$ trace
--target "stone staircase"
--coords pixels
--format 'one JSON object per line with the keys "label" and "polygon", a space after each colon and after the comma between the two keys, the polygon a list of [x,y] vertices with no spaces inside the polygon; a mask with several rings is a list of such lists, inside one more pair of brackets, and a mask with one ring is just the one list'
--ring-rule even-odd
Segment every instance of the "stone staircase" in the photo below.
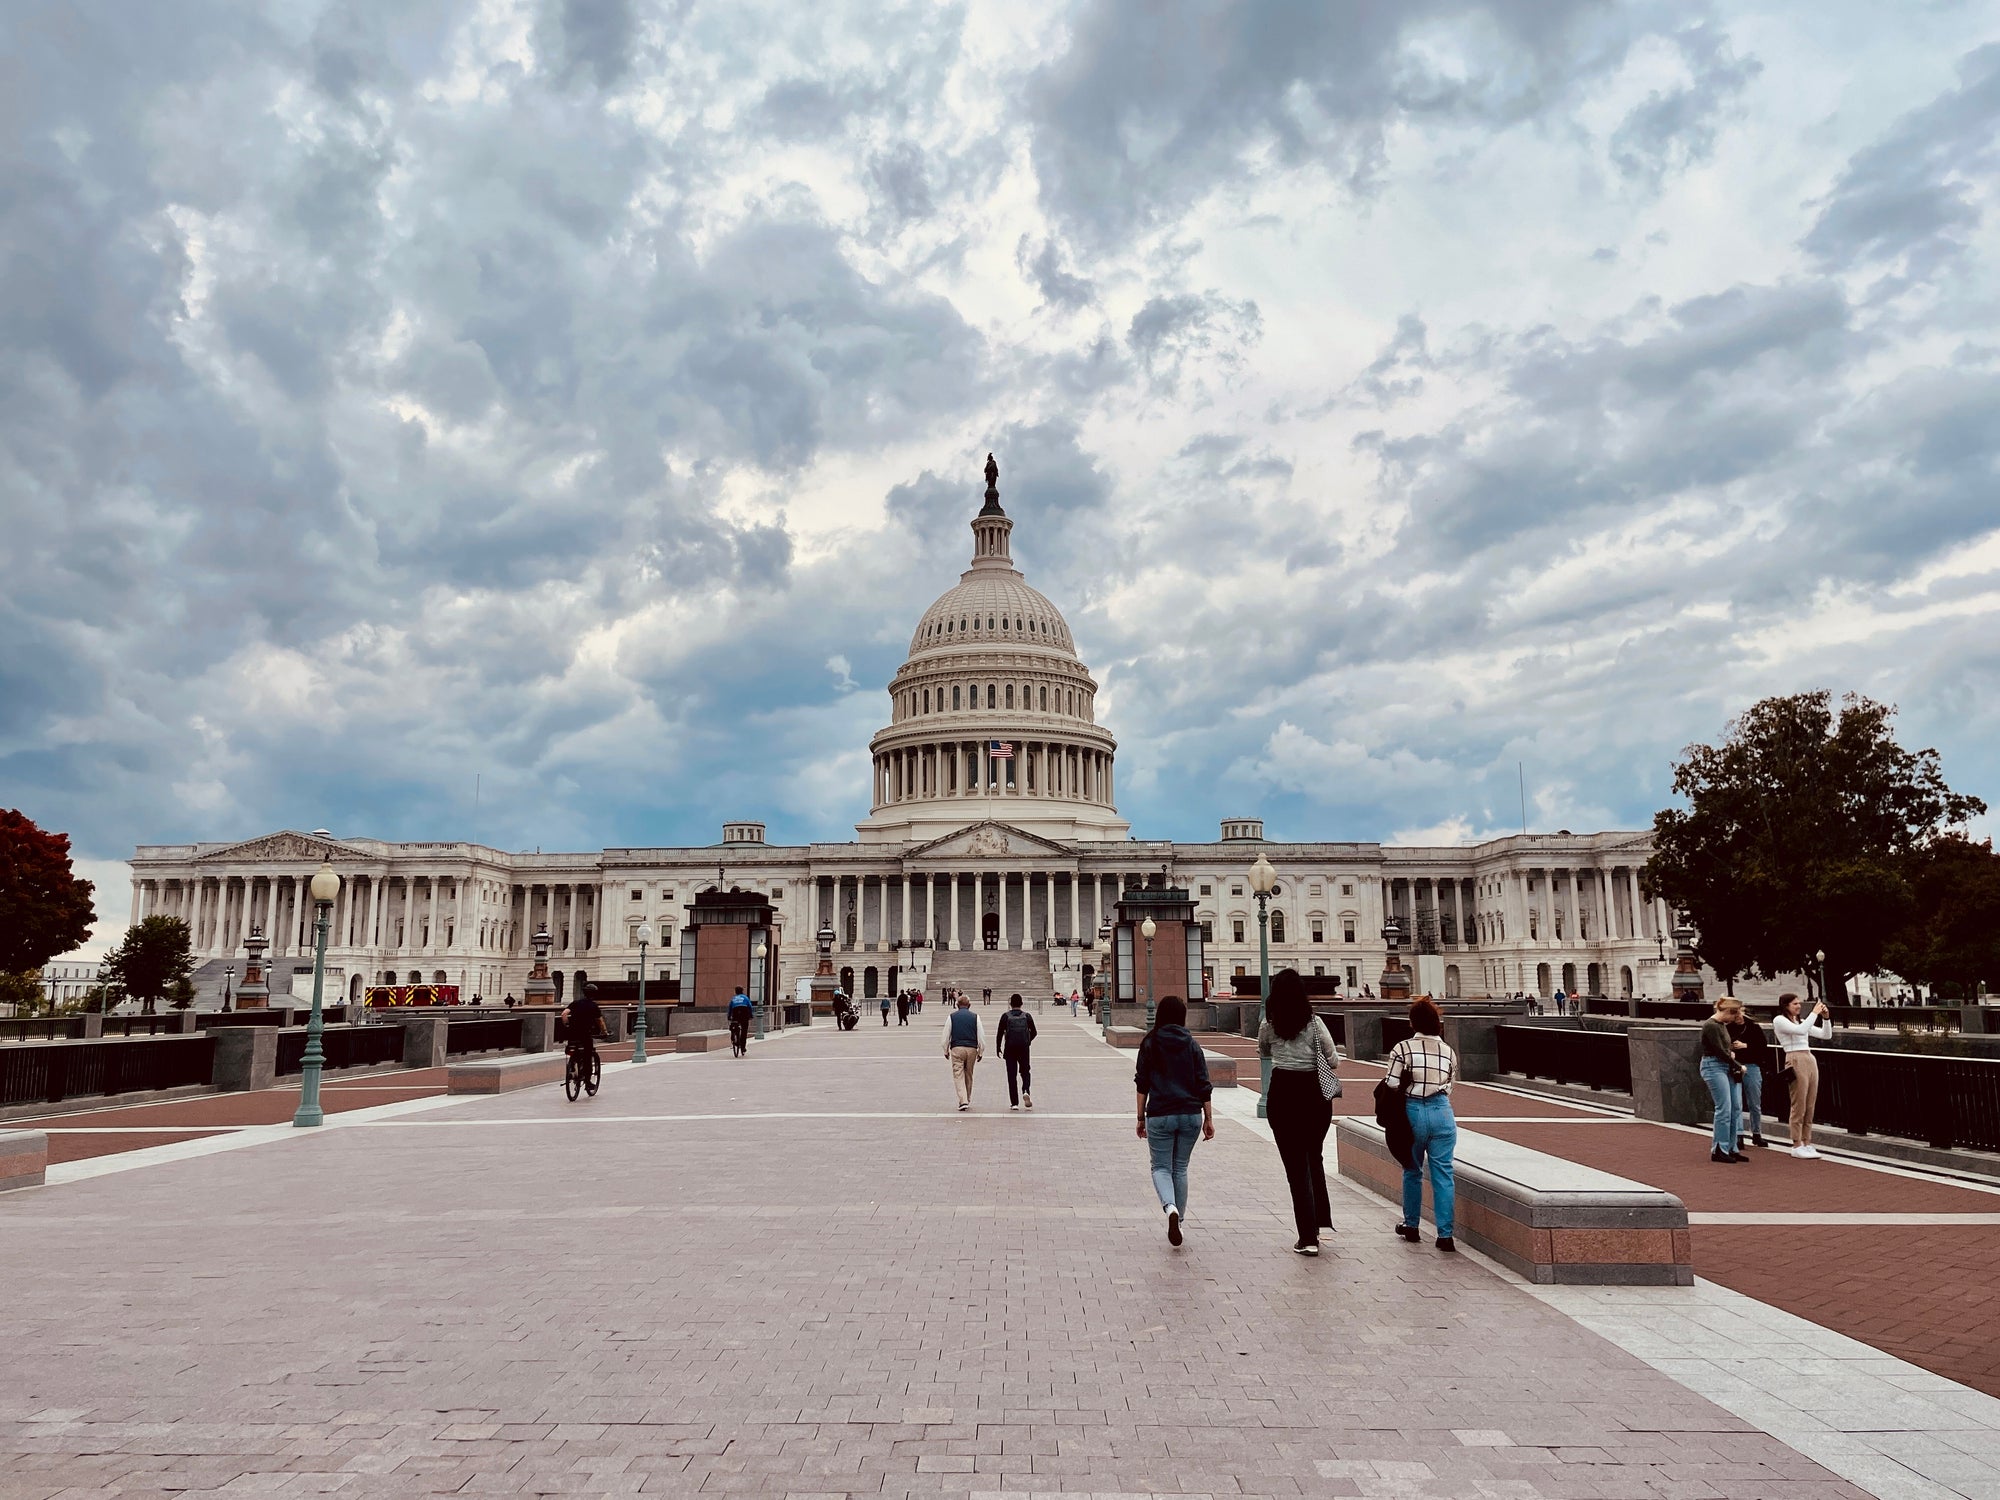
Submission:
{"label": "stone staircase", "polygon": [[934,955],[926,986],[926,998],[940,998],[946,986],[964,992],[977,1006],[986,998],[1003,1006],[1012,993],[1020,992],[1026,1005],[1038,1009],[1051,998],[1053,981],[1048,956],[1044,950],[995,950],[937,951]]}

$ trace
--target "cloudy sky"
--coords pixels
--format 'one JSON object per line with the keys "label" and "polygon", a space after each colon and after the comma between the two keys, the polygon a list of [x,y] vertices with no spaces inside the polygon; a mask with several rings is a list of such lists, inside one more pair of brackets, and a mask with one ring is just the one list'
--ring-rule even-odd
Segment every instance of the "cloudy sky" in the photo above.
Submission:
{"label": "cloudy sky", "polygon": [[776,841],[844,837],[867,808],[866,747],[917,615],[964,567],[985,452],[996,451],[1023,569],[1068,615],[1120,742],[1120,806],[1144,836],[1211,837],[1222,815],[1260,812],[1275,837],[1463,840],[1519,827],[1518,763],[1533,829],[1643,827],[1665,797],[1672,755],[1760,695],[1825,686],[1897,702],[1905,740],[1940,747],[1951,782],[2000,802],[2000,2],[1597,3],[1593,0],[974,0],[953,4],[669,0],[23,0],[0,13],[0,801],[70,834],[124,918],[123,856],[138,842],[245,837],[278,827],[543,848],[714,841],[724,816],[762,816]]}

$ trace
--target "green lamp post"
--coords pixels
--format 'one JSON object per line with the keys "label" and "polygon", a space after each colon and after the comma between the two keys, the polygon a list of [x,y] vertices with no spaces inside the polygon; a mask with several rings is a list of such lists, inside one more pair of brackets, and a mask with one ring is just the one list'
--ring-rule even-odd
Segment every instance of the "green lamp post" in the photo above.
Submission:
{"label": "green lamp post", "polygon": [[757,1039],[762,1040],[766,1038],[766,977],[764,966],[768,945],[765,935],[760,929],[752,937],[750,948],[752,963],[751,979],[755,989],[755,1018]]}
{"label": "green lamp post", "polygon": [[633,1032],[634,1048],[631,1059],[634,1064],[647,1062],[646,964],[647,950],[655,936],[650,922],[642,921],[636,929],[635,939],[639,952],[639,970],[637,1004],[635,1013]]}
{"label": "green lamp post", "polygon": [[[1258,924],[1260,959],[1260,995],[1259,1024],[1260,1032],[1267,1015],[1270,985],[1268,938],[1268,901],[1276,886],[1276,871],[1261,852],[1250,870],[1249,880],[1258,904]],[[1271,1076],[1271,1057],[1266,1053],[1260,1060],[1260,1090],[1256,1113],[1259,1118],[1267,1118]]]}
{"label": "green lamp post", "polygon": [[320,1104],[320,1083],[324,1064],[322,1004],[325,960],[331,907],[341,888],[341,879],[328,862],[324,862],[310,881],[309,892],[316,906],[315,947],[312,999],[307,1031],[307,1041],[302,1061],[302,1084],[301,1101],[293,1120],[294,1127],[316,1127],[324,1124],[324,1114]]}
{"label": "green lamp post", "polygon": [[1157,931],[1157,924],[1149,914],[1140,925],[1140,933],[1146,944],[1146,985],[1145,1018],[1146,1030],[1151,1031],[1155,1024],[1155,998],[1153,976],[1153,944]]}

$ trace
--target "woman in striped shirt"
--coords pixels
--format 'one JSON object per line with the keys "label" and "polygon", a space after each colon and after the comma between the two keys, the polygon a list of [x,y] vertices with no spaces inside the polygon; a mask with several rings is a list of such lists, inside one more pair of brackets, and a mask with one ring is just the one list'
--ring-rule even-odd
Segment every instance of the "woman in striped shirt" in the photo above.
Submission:
{"label": "woman in striped shirt", "polygon": [[1408,1015],[1414,1034],[1391,1049],[1387,1064],[1387,1079],[1401,1085],[1414,1138],[1409,1166],[1403,1173],[1403,1218],[1395,1230],[1399,1237],[1418,1244],[1424,1170],[1428,1163],[1438,1250],[1454,1253],[1455,1201],[1454,1155],[1457,1131],[1449,1094],[1458,1069],[1455,1051],[1441,1040],[1441,1012],[1428,995],[1412,1003]]}

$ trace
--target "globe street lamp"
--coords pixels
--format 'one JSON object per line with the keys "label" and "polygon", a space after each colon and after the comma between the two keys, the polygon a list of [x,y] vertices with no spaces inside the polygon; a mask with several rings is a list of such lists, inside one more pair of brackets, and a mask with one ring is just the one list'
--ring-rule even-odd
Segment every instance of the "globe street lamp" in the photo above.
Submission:
{"label": "globe street lamp", "polygon": [[752,961],[752,981],[756,988],[755,1006],[756,1038],[762,1041],[766,1036],[766,977],[763,967],[768,948],[764,934],[760,930],[752,938],[750,949]]}
{"label": "globe street lamp", "polygon": [[[1250,884],[1258,904],[1258,923],[1260,958],[1260,993],[1259,1026],[1260,1032],[1267,1015],[1270,983],[1268,940],[1268,899],[1276,887],[1276,872],[1261,851],[1249,874]],[[1267,1052],[1260,1058],[1260,1091],[1256,1110],[1258,1118],[1267,1118],[1272,1062]]]}
{"label": "globe street lamp", "polygon": [[634,1048],[631,1058],[632,1063],[643,1063],[648,1060],[646,1051],[647,1025],[645,998],[647,949],[654,939],[654,932],[650,923],[642,920],[636,929],[635,938],[639,952],[639,971],[637,1004],[633,1032]]}
{"label": "globe street lamp", "polygon": [[1145,1023],[1148,1031],[1153,1029],[1155,1022],[1155,1002],[1153,978],[1153,943],[1157,930],[1155,920],[1149,915],[1142,922],[1140,932],[1146,943],[1146,990]]}
{"label": "globe street lamp", "polygon": [[1821,1004],[1827,1003],[1827,995],[1824,964],[1825,960],[1825,954],[1823,950],[1817,950],[1814,955],[1817,971],[1819,994],[1818,999]]}
{"label": "globe street lamp", "polygon": [[302,1084],[301,1101],[293,1121],[294,1127],[317,1127],[324,1123],[324,1114],[320,1105],[320,1081],[324,1064],[322,1004],[325,959],[331,908],[341,889],[341,879],[328,862],[324,862],[310,881],[309,893],[316,906],[315,941],[312,1000],[307,1030],[307,1040],[302,1062]]}

